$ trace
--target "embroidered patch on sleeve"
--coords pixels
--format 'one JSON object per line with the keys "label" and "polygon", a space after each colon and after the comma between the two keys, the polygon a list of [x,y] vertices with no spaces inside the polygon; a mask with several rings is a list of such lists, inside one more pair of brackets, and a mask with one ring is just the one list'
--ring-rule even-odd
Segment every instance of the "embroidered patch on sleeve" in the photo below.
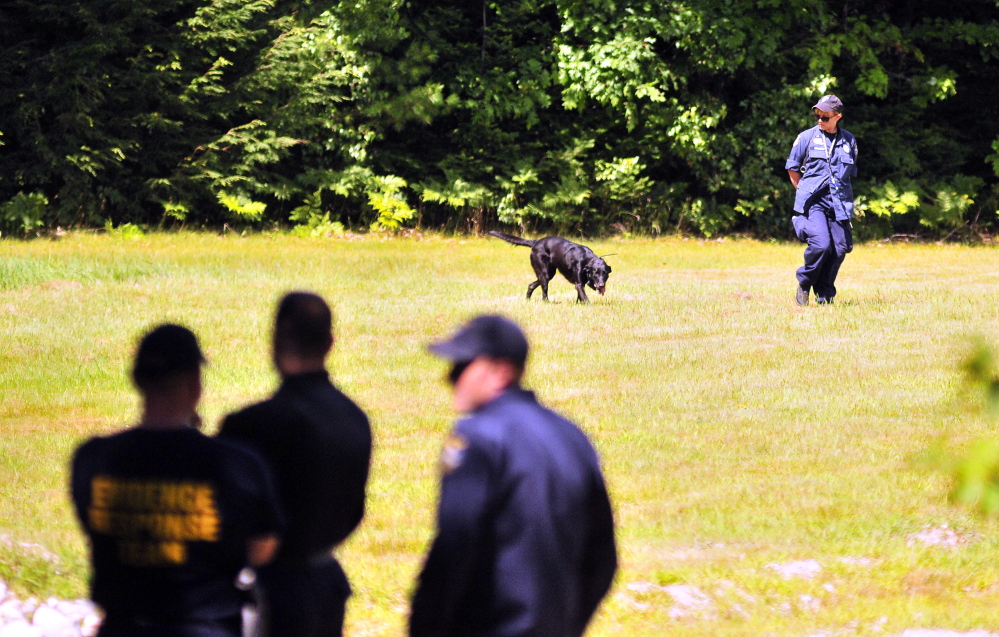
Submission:
{"label": "embroidered patch on sleeve", "polygon": [[450,473],[459,467],[463,463],[465,452],[468,447],[468,442],[466,438],[460,434],[452,433],[444,444],[441,454],[440,461],[441,472],[445,475]]}

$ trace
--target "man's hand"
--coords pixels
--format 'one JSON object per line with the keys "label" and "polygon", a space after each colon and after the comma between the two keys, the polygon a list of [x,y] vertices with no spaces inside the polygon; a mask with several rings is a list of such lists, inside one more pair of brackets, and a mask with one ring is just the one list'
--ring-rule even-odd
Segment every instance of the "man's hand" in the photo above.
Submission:
{"label": "man's hand", "polygon": [[794,170],[788,169],[788,173],[790,180],[793,185],[796,190],[802,175],[800,172]]}
{"label": "man's hand", "polygon": [[253,567],[261,566],[271,561],[275,555],[280,544],[276,535],[265,535],[253,538],[247,541],[247,560],[249,565]]}

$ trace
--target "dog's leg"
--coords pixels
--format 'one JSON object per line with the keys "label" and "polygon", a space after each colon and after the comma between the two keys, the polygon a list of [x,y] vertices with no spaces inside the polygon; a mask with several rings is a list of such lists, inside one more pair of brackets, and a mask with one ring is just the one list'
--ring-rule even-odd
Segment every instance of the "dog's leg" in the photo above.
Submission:
{"label": "dog's leg", "polygon": [[547,256],[536,245],[532,250],[530,258],[531,264],[537,276],[537,280],[529,286],[528,295],[528,299],[536,287],[540,286],[542,290],[542,297],[544,301],[548,301],[548,283],[554,274],[554,269],[551,265]]}
{"label": "dog's leg", "polygon": [[543,300],[548,302],[548,284],[555,276],[557,269],[555,266],[550,264],[542,274],[539,274],[539,280],[540,280],[543,293]]}
{"label": "dog's leg", "polygon": [[577,291],[577,303],[581,303],[588,304],[589,300],[585,292],[585,287],[583,283],[577,283],[575,287]]}
{"label": "dog's leg", "polygon": [[529,300],[532,294],[537,287],[541,285],[539,280],[537,280],[530,284],[527,290],[526,298]]}

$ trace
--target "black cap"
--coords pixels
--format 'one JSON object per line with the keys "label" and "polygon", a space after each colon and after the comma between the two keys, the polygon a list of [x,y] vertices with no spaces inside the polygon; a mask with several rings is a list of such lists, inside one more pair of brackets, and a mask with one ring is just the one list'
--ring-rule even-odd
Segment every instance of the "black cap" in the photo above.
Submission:
{"label": "black cap", "polygon": [[834,111],[838,113],[842,112],[843,108],[843,102],[836,96],[831,94],[821,97],[812,108],[827,112],[831,112]]}
{"label": "black cap", "polygon": [[434,354],[457,363],[467,363],[480,356],[508,360],[521,366],[526,362],[528,351],[528,342],[523,332],[517,324],[503,316],[495,315],[482,315],[474,318],[464,325],[449,339],[433,343],[427,348]]}
{"label": "black cap", "polygon": [[143,337],[138,347],[132,372],[135,379],[157,380],[197,369],[202,364],[206,362],[194,333],[185,327],[173,324],[164,324],[155,328]]}

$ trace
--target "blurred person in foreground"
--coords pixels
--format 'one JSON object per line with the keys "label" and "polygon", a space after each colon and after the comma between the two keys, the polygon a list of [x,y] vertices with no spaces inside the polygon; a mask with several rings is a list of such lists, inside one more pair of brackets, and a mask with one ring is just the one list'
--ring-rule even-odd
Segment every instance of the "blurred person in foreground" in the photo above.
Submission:
{"label": "blurred person in foreground", "polygon": [[260,566],[272,558],[277,549],[281,521],[276,494],[265,462],[244,448],[200,434],[196,409],[202,393],[201,369],[204,359],[194,334],[184,327],[165,323],[141,338],[131,376],[142,398],[142,416],[137,425],[110,436],[91,438],[78,448],[71,463],[71,493],[77,516],[89,539],[92,563],[91,596],[106,614],[98,633],[99,637],[235,637],[241,634],[242,596],[234,581],[245,565]]}
{"label": "blurred person in foreground", "polygon": [[857,174],[856,162],[858,153],[856,141],[853,135],[839,126],[844,105],[836,95],[825,95],[812,108],[817,125],[797,135],[785,165],[791,182],[796,190],[792,223],[797,239],[808,244],[804,253],[804,265],[797,270],[796,303],[803,306],[808,304],[810,292],[815,292],[817,304],[831,304],[836,294],[835,281],[846,254],[853,250],[851,217],[854,209],[852,180]]}
{"label": "blurred person in foreground", "polygon": [[533,393],[521,388],[529,344],[518,325],[500,316],[478,316],[461,328],[449,339],[432,344],[429,350],[452,363],[453,408],[466,416],[457,423],[446,442],[441,457],[442,476],[436,535],[426,560],[412,602],[409,633],[412,637],[530,637],[580,637],[610,586],[617,566],[613,516],[596,452],[578,426],[539,404]]}
{"label": "blurred person in foreground", "polygon": [[273,469],[280,498],[288,520],[280,550],[272,563],[256,572],[260,598],[260,633],[274,637],[339,637],[342,633],[346,601],[352,592],[345,574],[332,551],[352,533],[363,518],[372,443],[369,421],[363,411],[331,383],[325,362],[333,346],[332,314],[326,302],[317,294],[293,291],[279,300],[272,341],[273,362],[282,380],[278,391],[269,399],[225,417],[218,436],[245,445],[263,455]]}

